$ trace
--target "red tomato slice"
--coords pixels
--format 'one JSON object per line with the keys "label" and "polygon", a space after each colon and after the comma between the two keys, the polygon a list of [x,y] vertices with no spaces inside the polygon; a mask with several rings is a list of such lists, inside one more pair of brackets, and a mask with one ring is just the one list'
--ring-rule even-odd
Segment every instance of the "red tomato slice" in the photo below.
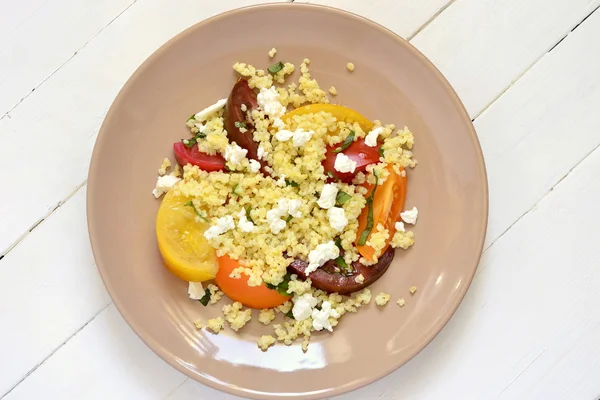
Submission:
{"label": "red tomato slice", "polygon": [[181,142],[174,142],[173,148],[177,162],[183,167],[189,163],[190,164],[198,166],[202,170],[210,172],[217,171],[225,170],[225,160],[220,154],[210,155],[199,151],[197,144],[190,148]]}
{"label": "red tomato slice", "polygon": [[341,143],[331,147],[327,147],[326,157],[322,163],[326,174],[330,173],[334,175],[334,177],[344,182],[351,182],[356,173],[365,171],[367,165],[377,163],[380,157],[378,147],[373,147],[367,146],[363,138],[362,138],[355,141],[346,149],[341,152],[357,163],[357,165],[354,173],[342,173],[334,169],[335,160],[338,153],[334,153],[334,150],[339,147]]}

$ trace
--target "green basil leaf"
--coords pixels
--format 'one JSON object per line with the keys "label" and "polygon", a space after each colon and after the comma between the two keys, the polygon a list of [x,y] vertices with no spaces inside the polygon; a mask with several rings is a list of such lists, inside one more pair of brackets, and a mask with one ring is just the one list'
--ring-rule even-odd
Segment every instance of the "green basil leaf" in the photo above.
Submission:
{"label": "green basil leaf", "polygon": [[355,133],[354,131],[350,131],[349,135],[347,136],[341,146],[332,151],[334,152],[332,153],[339,153],[346,149],[353,143],[355,135]]}
{"label": "green basil leaf", "polygon": [[197,142],[196,138],[193,138],[189,139],[183,139],[181,140],[184,145],[189,148],[192,148]]}
{"label": "green basil leaf", "polygon": [[342,242],[340,237],[337,237],[335,240],[335,244],[341,251],[342,249]]}
{"label": "green basil leaf", "polygon": [[211,297],[211,293],[209,289],[205,289],[205,295],[199,300],[202,305],[207,306],[210,301]]}
{"label": "green basil leaf", "polygon": [[290,296],[291,295],[287,292],[289,288],[289,282],[291,279],[291,274],[287,272],[282,281],[279,285],[273,285],[265,282],[265,284],[269,289],[276,290],[282,295],[286,296]]}
{"label": "green basil leaf", "polygon": [[284,68],[284,64],[282,62],[278,62],[268,67],[268,71],[272,74],[275,74],[282,70]]}
{"label": "green basil leaf", "polygon": [[185,121],[195,120],[195,114],[193,114]]}
{"label": "green basil leaf", "polygon": [[340,206],[344,204],[352,198],[352,196],[343,191],[339,191],[336,198],[336,206]]}
{"label": "green basil leaf", "polygon": [[234,124],[235,127],[238,128],[245,128],[247,127],[245,122],[241,121],[235,121]]}
{"label": "green basil leaf", "polygon": [[251,211],[251,207],[250,205],[246,205],[245,208],[247,220],[255,224],[252,218],[250,213]]}
{"label": "green basil leaf", "polygon": [[292,215],[288,215],[288,217],[286,219],[286,223],[290,221],[292,221],[290,220],[294,217]]}
{"label": "green basil leaf", "polygon": [[339,267],[346,272],[350,271],[350,267],[341,256],[335,259],[335,261],[338,266]]}
{"label": "green basil leaf", "polygon": [[294,320],[296,319],[294,318],[292,310],[291,310],[284,314],[285,316],[291,319],[295,319]]}
{"label": "green basil leaf", "polygon": [[299,184],[293,181],[289,180],[286,179],[285,182],[287,186],[298,187],[299,187]]}
{"label": "green basil leaf", "polygon": [[376,179],[375,185],[371,194],[367,199],[367,205],[368,209],[367,222],[366,226],[361,235],[358,242],[358,245],[365,245],[366,242],[373,228],[374,223],[373,208],[373,203],[376,190],[378,186],[378,179],[377,175],[374,171],[373,173]]}
{"label": "green basil leaf", "polygon": [[384,150],[381,146],[378,151],[380,156],[380,157],[384,157]]}
{"label": "green basil leaf", "polygon": [[184,204],[184,206],[187,206],[192,207],[196,215],[201,219],[207,222],[208,222],[206,218],[199,212],[191,200]]}

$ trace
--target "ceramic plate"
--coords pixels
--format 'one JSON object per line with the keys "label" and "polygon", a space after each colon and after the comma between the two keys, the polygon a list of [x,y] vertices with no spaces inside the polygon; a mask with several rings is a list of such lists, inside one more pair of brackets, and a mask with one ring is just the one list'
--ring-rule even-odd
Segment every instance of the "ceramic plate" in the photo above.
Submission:
{"label": "ceramic plate", "polygon": [[[181,372],[213,388],[249,398],[291,398],[314,399],[346,392],[371,383],[400,367],[424,348],[445,325],[465,295],[479,261],[487,223],[487,182],[481,150],[470,118],[450,85],[429,61],[412,46],[388,30],[361,17],[330,8],[290,3],[257,6],[232,11],[202,22],[181,33],[156,51],[132,76],[116,98],[99,133],[90,168],[88,188],[88,218],[91,241],[98,267],[113,301],[132,328],[153,351]],[[159,203],[151,194],[162,158],[172,155],[172,143],[189,135],[185,122],[189,115],[227,96],[236,78],[231,65],[238,60],[265,68],[272,63],[267,54],[272,47],[278,48],[277,59],[298,64],[306,57],[311,59],[311,72],[324,88],[335,85],[339,94],[333,101],[352,108],[372,119],[409,127],[416,137],[415,156],[419,164],[411,173],[406,207],[418,206],[421,215],[414,229],[417,244],[407,251],[399,250],[388,272],[370,288],[374,294],[383,291],[393,294],[391,303],[381,310],[372,303],[355,314],[344,316],[333,334],[321,331],[313,336],[307,353],[302,353],[300,341],[288,347],[278,344],[264,353],[255,344],[259,336],[273,331],[254,320],[237,334],[227,329],[217,335],[195,329],[193,321],[217,316],[223,303],[207,308],[187,297],[187,283],[177,279],[163,267],[155,238],[155,218]],[[408,304],[400,309],[394,301],[403,296]],[[357,66],[352,74],[346,70],[347,61]],[[414,285],[419,289],[412,297],[407,290]]]}

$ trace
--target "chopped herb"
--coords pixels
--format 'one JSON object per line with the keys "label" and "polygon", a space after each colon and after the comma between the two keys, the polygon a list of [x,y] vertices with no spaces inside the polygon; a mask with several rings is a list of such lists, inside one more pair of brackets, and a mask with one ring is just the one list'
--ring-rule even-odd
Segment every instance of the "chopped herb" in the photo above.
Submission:
{"label": "chopped herb", "polygon": [[331,179],[335,179],[335,178],[334,174],[330,171],[327,172],[328,177],[333,178]]}
{"label": "chopped herb", "polygon": [[343,191],[339,191],[336,198],[336,206],[340,206],[346,203],[346,202],[352,198],[352,196]]}
{"label": "chopped herb", "polygon": [[298,187],[299,187],[299,184],[293,181],[289,180],[286,179],[285,182],[287,186]]}
{"label": "chopped herb", "polygon": [[238,128],[245,128],[247,127],[245,122],[241,121],[235,121],[234,124],[235,127]]}
{"label": "chopped herb", "polygon": [[202,132],[198,132],[196,135],[195,140],[198,141],[198,139],[202,139],[206,138],[206,134]]}
{"label": "chopped herb", "polygon": [[286,219],[286,223],[290,221],[292,221],[290,220],[294,217],[292,215],[288,215],[288,217]]}
{"label": "chopped herb", "polygon": [[358,241],[358,245],[364,246],[373,228],[374,223],[373,210],[373,203],[374,197],[378,184],[378,178],[374,170],[373,172],[376,179],[375,185],[370,195],[367,199],[367,205],[368,209],[367,222],[365,229],[362,233]]}
{"label": "chopped herb", "polygon": [[192,114],[187,120],[187,121],[194,120],[195,120],[195,114]]}
{"label": "chopped herb", "polygon": [[207,222],[207,220],[197,209],[191,200],[184,204],[184,206],[187,206],[192,207],[196,215],[201,219]]}
{"label": "chopped herb", "polygon": [[247,219],[254,224],[254,222],[251,216],[250,211],[251,211],[251,207],[250,205],[246,205],[245,207],[246,215]]}
{"label": "chopped herb", "polygon": [[268,71],[272,74],[275,74],[282,70],[284,68],[284,64],[282,62],[278,62],[268,67]]}
{"label": "chopped herb", "polygon": [[211,293],[209,289],[207,287],[205,290],[205,295],[198,301],[205,306],[207,306],[210,301],[211,297]]}
{"label": "chopped herb", "polygon": [[341,251],[342,249],[342,242],[340,237],[337,237],[335,240],[335,244]]}
{"label": "chopped herb", "polygon": [[342,257],[337,257],[335,260],[336,264],[345,272],[349,272],[350,271],[350,267],[345,261]]}
{"label": "chopped herb", "polygon": [[291,319],[295,319],[293,315],[293,313],[291,309],[290,311],[289,311],[283,315],[285,315],[285,316]]}
{"label": "chopped herb", "polygon": [[239,185],[240,184],[235,184],[232,188],[232,194],[237,195],[235,196],[241,197],[241,195],[235,191],[238,189]]}
{"label": "chopped herb", "polygon": [[191,148],[196,144],[196,138],[191,138],[193,139],[182,139],[182,142],[186,147]]}
{"label": "chopped herb", "polygon": [[353,143],[355,135],[355,131],[351,131],[345,139],[341,146],[332,151],[334,152],[332,153],[339,153],[346,149]]}
{"label": "chopped herb", "polygon": [[276,286],[265,282],[265,284],[269,289],[276,290],[281,294],[285,296],[289,296],[291,295],[287,292],[289,287],[289,283],[291,279],[291,275],[287,272],[282,281],[282,282],[277,285]]}
{"label": "chopped herb", "polygon": [[380,147],[378,151],[380,156],[380,157],[384,157],[384,151],[383,147]]}

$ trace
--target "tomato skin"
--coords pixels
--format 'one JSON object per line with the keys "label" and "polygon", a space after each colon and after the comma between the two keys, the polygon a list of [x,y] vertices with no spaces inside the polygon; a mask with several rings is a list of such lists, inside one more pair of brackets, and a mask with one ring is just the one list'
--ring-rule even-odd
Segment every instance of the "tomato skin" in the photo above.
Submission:
{"label": "tomato skin", "polygon": [[225,170],[225,160],[220,154],[210,155],[199,151],[197,144],[190,148],[181,142],[174,142],[173,149],[176,160],[182,167],[188,164],[194,165],[205,171],[212,172]]}
{"label": "tomato skin", "polygon": [[219,269],[215,278],[216,283],[224,294],[234,301],[238,301],[247,307],[258,309],[269,308],[273,308],[282,304],[291,298],[291,296],[283,296],[276,290],[267,288],[264,283],[259,286],[251,287],[247,285],[248,280],[248,276],[243,273],[239,279],[234,279],[229,276],[233,270],[241,266],[239,262],[227,256],[223,256],[219,258]]}
{"label": "tomato skin", "polygon": [[338,153],[334,153],[334,150],[342,144],[340,143],[332,147],[327,147],[326,157],[322,163],[326,174],[331,173],[336,178],[349,184],[358,172],[364,172],[368,165],[379,162],[380,155],[378,147],[373,147],[367,146],[363,138],[362,138],[355,141],[347,148],[341,152],[357,163],[357,165],[354,173],[342,173],[334,169],[335,160]]}

